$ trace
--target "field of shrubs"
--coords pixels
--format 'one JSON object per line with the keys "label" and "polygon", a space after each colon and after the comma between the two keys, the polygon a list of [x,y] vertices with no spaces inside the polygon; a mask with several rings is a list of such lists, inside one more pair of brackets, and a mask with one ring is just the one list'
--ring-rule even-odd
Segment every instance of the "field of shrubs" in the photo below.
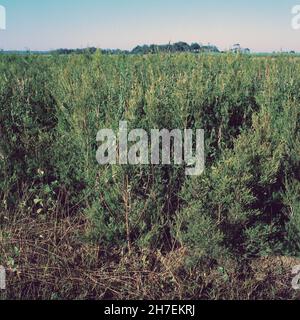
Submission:
{"label": "field of shrubs", "polygon": [[[93,54],[69,55],[0,55],[0,264],[7,269],[8,289],[0,293],[2,299],[284,299],[294,299],[298,293],[291,288],[291,271],[300,256],[300,58],[288,56],[267,57],[233,54],[197,54],[103,55],[98,51]],[[156,165],[142,166],[99,165],[96,160],[96,133],[103,128],[118,129],[120,120],[126,120],[131,128],[154,129],[205,129],[205,171],[200,177],[185,176],[185,167]]]}

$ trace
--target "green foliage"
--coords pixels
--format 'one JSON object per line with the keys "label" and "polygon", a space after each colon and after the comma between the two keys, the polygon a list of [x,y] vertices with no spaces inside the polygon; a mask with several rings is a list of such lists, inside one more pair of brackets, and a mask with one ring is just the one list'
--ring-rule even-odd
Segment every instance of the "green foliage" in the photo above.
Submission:
{"label": "green foliage", "polygon": [[[289,243],[295,242],[294,246],[299,245],[297,211],[299,203],[299,189],[288,194],[286,202],[284,194],[287,187],[286,181],[294,176],[299,181],[299,154],[294,153],[296,146],[295,141],[299,141],[299,108],[297,104],[291,101],[291,96],[286,92],[293,92],[293,96],[297,95],[294,85],[290,86],[290,81],[283,89],[282,82],[277,82],[275,75],[267,79],[260,92],[256,93],[255,98],[261,105],[260,110],[252,115],[252,127],[244,129],[233,144],[233,149],[227,149],[223,151],[220,157],[207,171],[205,176],[187,182],[182,192],[182,196],[186,204],[185,208],[190,208],[191,201],[197,204],[198,210],[191,216],[186,216],[186,221],[196,221],[194,225],[202,225],[203,215],[214,221],[214,225],[218,227],[218,231],[223,233],[224,237],[222,245],[229,249],[231,253],[237,256],[246,258],[271,254],[278,254],[283,253],[287,204],[297,213],[287,223]],[[182,229],[183,234],[187,237],[195,232]],[[269,94],[269,98],[265,94],[265,89]],[[183,242],[190,246],[190,241]],[[182,224],[182,216],[178,221]],[[286,70],[285,77],[289,74]],[[287,253],[293,254],[291,250]]]}
{"label": "green foliage", "polygon": [[[217,259],[227,255],[245,258],[262,255],[287,253],[299,256],[299,159],[300,155],[299,114],[300,63],[297,57],[261,57],[237,55],[195,55],[188,53],[138,56],[122,55],[105,55],[99,51],[76,55],[22,56],[18,57],[1,55],[0,60],[0,154],[0,200],[5,210],[12,211],[18,208],[25,208],[29,214],[42,216],[52,211],[67,214],[85,213],[91,222],[90,237],[107,247],[135,247],[168,250],[179,244],[188,248],[192,262],[204,259]],[[99,166],[96,161],[96,133],[103,128],[111,128],[117,131],[120,120],[127,120],[130,128],[157,129],[192,128],[205,130],[206,171],[203,176],[194,178],[186,177],[181,166]]]}
{"label": "green foliage", "polygon": [[287,211],[288,221],[286,225],[286,232],[288,251],[289,252],[298,257],[300,256],[300,185],[299,181],[294,181],[288,185],[286,193],[285,198],[284,198]]}
{"label": "green foliage", "polygon": [[175,235],[180,242],[180,243],[188,246],[192,253],[189,257],[188,262],[192,264],[196,264],[207,259],[219,259],[227,254],[226,248],[222,245],[224,240],[224,235],[215,222],[209,215],[207,215],[200,203],[196,202],[191,204],[185,209],[181,211],[177,218],[176,234]]}

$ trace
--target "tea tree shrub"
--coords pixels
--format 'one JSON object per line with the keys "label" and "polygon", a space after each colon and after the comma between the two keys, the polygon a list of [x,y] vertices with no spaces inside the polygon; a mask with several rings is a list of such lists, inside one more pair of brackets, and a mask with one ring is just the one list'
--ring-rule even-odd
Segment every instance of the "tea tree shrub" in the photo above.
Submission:
{"label": "tea tree shrub", "polygon": [[[298,224],[298,195],[300,142],[299,133],[299,104],[300,66],[298,57],[263,57],[221,54],[215,55],[180,53],[176,54],[122,55],[104,55],[98,50],[95,54],[34,56],[0,55],[0,201],[4,209],[10,212],[16,211],[37,216],[55,213],[62,216],[85,214],[90,223],[89,236],[107,250],[125,248],[129,250],[145,248],[169,250],[180,246],[188,248],[192,263],[206,259],[217,259],[224,256],[249,257],[278,253],[299,254]],[[149,134],[152,129],[205,129],[206,171],[201,177],[187,177],[183,166],[137,166],[99,165],[96,160],[97,143],[96,136],[100,129],[107,128],[118,131],[120,121],[128,121],[128,130],[142,128]]]}
{"label": "tea tree shrub", "polygon": [[[34,58],[28,57],[9,57],[3,56],[1,59],[1,89],[0,104],[1,104],[0,115],[1,149],[3,150],[3,160],[1,164],[1,180],[4,186],[2,190],[6,195],[5,203],[13,209],[17,204],[23,192],[30,187],[38,188],[42,188],[50,182],[53,171],[51,160],[52,144],[55,134],[54,130],[57,123],[55,101],[51,91],[52,63],[39,57]],[[47,176],[43,174],[47,172]]]}
{"label": "tea tree shrub", "polygon": [[[256,100],[260,103],[260,111],[253,114],[251,129],[244,130],[234,142],[234,149],[225,149],[222,153],[220,159],[207,169],[205,176],[188,181],[182,191],[182,197],[185,203],[184,207],[178,214],[176,226],[179,230],[179,238],[183,239],[183,243],[191,249],[192,255],[197,256],[198,252],[195,248],[194,242],[197,238],[200,246],[206,234],[201,229],[206,227],[203,221],[203,215],[208,219],[213,220],[217,229],[210,235],[212,239],[221,232],[224,240],[216,244],[212,241],[210,243],[217,251],[220,245],[228,249],[231,254],[240,258],[247,258],[264,255],[289,253],[294,255],[298,249],[299,240],[297,231],[298,225],[297,210],[299,202],[298,192],[299,172],[299,155],[297,143],[299,139],[299,105],[294,99],[298,94],[296,90],[296,82],[300,80],[294,76],[293,82],[289,77],[291,69],[283,66],[279,60],[279,65],[271,65],[273,74],[265,82],[256,96]],[[294,251],[285,249],[287,243],[293,244]],[[288,182],[291,178],[295,179],[291,187]],[[280,74],[283,82],[277,81]],[[196,224],[198,232],[194,233]],[[291,92],[293,97],[291,101]]]}

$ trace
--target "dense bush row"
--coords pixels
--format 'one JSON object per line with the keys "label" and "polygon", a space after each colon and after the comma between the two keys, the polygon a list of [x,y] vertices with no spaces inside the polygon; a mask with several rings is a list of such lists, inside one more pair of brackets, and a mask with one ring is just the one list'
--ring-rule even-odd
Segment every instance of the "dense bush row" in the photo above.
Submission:
{"label": "dense bush row", "polygon": [[[300,62],[298,58],[284,57],[271,58],[234,55],[216,55],[168,54],[139,56],[101,55],[98,51],[95,55],[57,56],[0,56],[0,197],[1,209],[12,216],[16,211],[41,219],[55,211],[62,215],[75,215],[83,210],[92,222],[90,238],[103,244],[105,248],[117,247],[126,249],[145,248],[169,250],[181,246],[188,247],[192,264],[205,259],[218,259],[225,256],[244,258],[270,254],[300,255],[300,90]],[[127,120],[130,127],[147,129],[200,128],[205,129],[206,171],[201,177],[186,177],[183,166],[98,166],[95,156],[97,148],[96,135],[100,128],[118,128],[120,120]]]}

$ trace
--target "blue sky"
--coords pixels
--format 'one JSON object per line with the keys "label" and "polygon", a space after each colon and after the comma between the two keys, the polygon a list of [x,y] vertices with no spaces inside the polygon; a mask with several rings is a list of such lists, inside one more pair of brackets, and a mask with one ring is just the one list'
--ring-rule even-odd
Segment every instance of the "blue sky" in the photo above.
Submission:
{"label": "blue sky", "polygon": [[212,0],[208,1],[196,0],[0,0],[0,5],[5,6],[7,13],[7,29],[0,32],[0,48],[4,49],[21,50],[28,48],[32,50],[45,50],[66,47],[70,48],[92,46],[104,48],[115,48],[130,49],[138,44],[165,43],[178,41],[212,43],[223,49],[229,48],[231,44],[238,43],[253,50],[266,52],[280,49],[300,51],[300,30],[296,31],[291,28],[291,8],[295,5],[300,4],[300,0]]}

